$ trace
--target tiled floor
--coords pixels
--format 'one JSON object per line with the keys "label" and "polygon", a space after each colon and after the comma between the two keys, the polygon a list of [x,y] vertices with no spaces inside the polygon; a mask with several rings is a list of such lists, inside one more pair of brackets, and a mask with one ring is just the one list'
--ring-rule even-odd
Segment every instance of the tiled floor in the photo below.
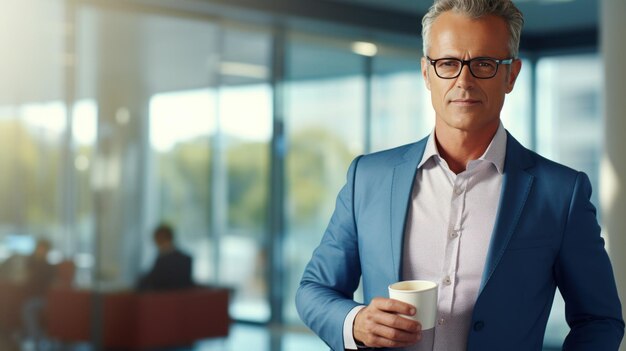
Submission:
{"label": "tiled floor", "polygon": [[194,351],[242,351],[246,350],[263,351],[309,351],[328,350],[328,348],[318,337],[311,333],[303,331],[273,330],[270,328],[260,326],[241,324],[234,324],[231,328],[229,338],[203,341],[198,343]]}
{"label": "tiled floor", "polygon": [[[310,332],[302,329],[297,330],[280,328],[276,329],[268,327],[256,325],[242,324],[237,323],[231,326],[229,338],[219,338],[206,340],[198,342],[191,350],[189,348],[181,349],[151,350],[152,351],[325,351],[329,349],[319,338]],[[68,345],[44,348],[45,350],[82,351],[93,351],[93,348],[86,344],[79,344],[75,345]],[[544,351],[556,351],[561,349],[556,345],[555,347],[544,347]],[[28,347],[20,351],[34,351]],[[1,346],[0,351],[5,351]]]}
{"label": "tiled floor", "polygon": [[[320,339],[311,333],[304,330],[296,330],[274,329],[262,326],[245,324],[233,324],[231,327],[229,337],[204,340],[199,342],[192,348],[169,348],[149,351],[320,351],[324,351],[329,349]],[[43,347],[39,350],[46,351],[92,351],[95,349],[90,345],[86,343],[68,345],[61,345],[57,343],[44,343]],[[35,351],[34,346],[24,343],[20,351]],[[0,351],[9,351],[4,348],[0,343]]]}
{"label": "tiled floor", "polygon": [[[325,351],[330,349],[319,338],[310,332],[305,331],[275,330],[260,326],[241,324],[236,324],[231,327],[230,335],[228,338],[216,340],[209,340],[198,343],[193,351],[245,351],[249,350],[258,351]],[[543,351],[556,351],[561,350],[560,344],[562,343],[562,338],[558,335],[554,335],[553,340],[547,338]]]}

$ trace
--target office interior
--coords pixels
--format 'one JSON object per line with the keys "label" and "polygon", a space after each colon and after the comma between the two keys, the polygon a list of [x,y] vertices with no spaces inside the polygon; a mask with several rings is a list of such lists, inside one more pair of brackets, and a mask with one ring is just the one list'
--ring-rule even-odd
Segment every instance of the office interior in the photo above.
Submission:
{"label": "office interior", "polygon": [[[71,262],[74,266],[71,289],[93,292],[97,296],[133,289],[138,278],[150,268],[157,254],[151,231],[162,221],[175,227],[177,245],[193,257],[193,278],[198,284],[230,289],[228,335],[198,340],[187,348],[198,351],[231,350],[286,351],[323,349],[327,347],[300,322],[293,301],[303,268],[321,238],[349,163],[355,156],[416,141],[433,130],[434,114],[420,73],[421,19],[432,0],[2,0],[0,15],[1,71],[0,94],[0,197],[0,262],[16,254],[29,255],[40,237],[52,241],[49,263]],[[513,93],[508,95],[501,115],[504,126],[525,146],[549,158],[586,172],[594,186],[592,201],[596,206],[622,298],[626,297],[625,239],[624,146],[626,102],[619,94],[625,90],[626,74],[621,59],[626,53],[626,27],[619,16],[626,14],[626,2],[609,0],[514,0],[526,17],[520,52],[523,68]],[[91,304],[90,340],[60,343],[50,336],[49,349],[102,350],[103,305]],[[546,333],[544,350],[558,350],[569,328],[564,319],[564,303],[557,293]]]}

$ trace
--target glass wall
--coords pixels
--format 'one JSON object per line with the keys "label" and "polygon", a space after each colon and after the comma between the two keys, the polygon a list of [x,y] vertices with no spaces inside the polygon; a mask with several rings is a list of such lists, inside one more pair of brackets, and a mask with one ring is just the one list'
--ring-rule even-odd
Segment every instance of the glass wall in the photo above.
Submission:
{"label": "glass wall", "polygon": [[23,255],[32,252],[36,238],[47,238],[53,241],[54,249],[51,258],[58,262],[64,253],[63,240],[67,218],[64,210],[68,192],[64,178],[70,170],[66,150],[67,113],[64,102],[64,71],[65,65],[63,27],[64,9],[62,1],[48,1],[27,0],[15,2],[3,2],[0,14],[0,46],[4,49],[0,59],[0,139],[2,143],[0,162],[3,172],[0,182],[0,196],[3,200],[0,212],[0,262],[14,254]]}
{"label": "glass wall", "polygon": [[501,114],[501,120],[505,128],[523,145],[528,148],[532,148],[531,139],[532,130],[531,115],[531,98],[532,94],[531,85],[531,77],[533,70],[531,66],[531,61],[522,59],[522,69],[516,81],[514,89],[511,93],[506,96],[504,105]]}
{"label": "glass wall", "polygon": [[421,73],[419,52],[393,52],[386,54],[382,49],[380,54],[373,58],[372,94],[371,101],[372,110],[371,143],[372,151],[382,150],[417,141],[430,133],[434,126],[434,112],[431,106],[430,95],[424,84]]}
{"label": "glass wall", "polygon": [[[154,63],[154,73],[163,75],[163,84],[177,90],[152,95],[150,107],[151,172],[147,175],[153,180],[148,190],[149,222],[166,221],[174,225],[179,233],[180,246],[194,256],[194,278],[198,283],[223,285],[233,288],[232,318],[262,322],[269,320],[266,279],[266,222],[269,161],[269,143],[271,136],[272,95],[269,81],[270,36],[264,33],[221,27],[184,20],[161,19],[160,29],[154,32],[155,42],[167,30],[169,40],[155,45],[155,52],[148,57],[162,57]],[[154,254],[145,256],[144,267],[149,267],[154,258]],[[198,74],[204,72],[204,81],[196,82]],[[175,78],[171,78],[172,71],[183,71]],[[171,59],[165,60],[160,53],[172,55]],[[177,32],[168,29],[167,22],[179,22],[170,24]],[[189,40],[188,35],[197,36],[198,40]],[[199,50],[198,43],[204,43],[203,50]],[[196,66],[189,67],[190,61],[196,62]]]}
{"label": "glass wall", "polygon": [[150,268],[156,257],[156,248],[152,241],[152,230],[162,221],[174,226],[178,246],[193,257],[193,277],[198,284],[227,286],[233,289],[231,316],[236,319],[264,322],[270,318],[267,298],[266,227],[268,173],[270,161],[269,144],[271,138],[272,90],[269,84],[271,36],[264,29],[220,24],[206,18],[173,16],[124,8],[79,5],[76,10],[76,93],[78,101],[74,113],[74,135],[80,187],[76,196],[81,205],[75,229],[81,239],[76,249],[76,263],[87,272],[81,281],[98,289],[115,289],[132,287],[138,277]]}
{"label": "glass wall", "polygon": [[[216,94],[214,88],[182,91],[158,93],[152,96],[150,103],[150,133],[151,157],[150,180],[147,205],[154,223],[165,222],[175,227],[177,232],[177,239],[181,248],[194,256],[193,275],[196,281],[206,283],[216,279],[215,259],[211,259],[215,254],[214,243],[209,231],[211,198],[210,185],[210,175],[212,156],[211,138],[216,132]],[[144,257],[143,268],[148,270],[154,259],[155,249],[153,245],[145,245],[148,253]],[[146,242],[150,240],[151,231],[147,230]]]}
{"label": "glass wall", "polygon": [[[537,92],[537,151],[542,155],[555,161],[584,172],[589,176],[593,190],[591,198],[592,203],[599,209],[599,163],[601,158],[603,143],[603,119],[601,107],[601,95],[603,83],[601,58],[595,54],[543,58],[538,61],[537,72],[538,87]],[[561,295],[557,292],[546,332],[545,345],[559,348],[570,329],[564,319],[565,307]],[[601,212],[597,215],[601,220]]]}
{"label": "glass wall", "polygon": [[286,54],[287,66],[287,80],[285,94],[285,118],[287,146],[286,167],[286,202],[285,215],[287,230],[285,241],[285,291],[284,310],[286,320],[290,322],[299,321],[294,306],[295,293],[305,266],[321,238],[334,207],[334,199],[345,180],[345,175],[350,162],[356,155],[363,153],[365,137],[364,113],[366,89],[364,75],[364,58],[350,51],[350,42],[319,42],[306,37],[291,36]]}
{"label": "glass wall", "polygon": [[[269,147],[271,135],[272,94],[268,84],[256,83],[250,85],[226,88],[220,92],[220,118],[223,134],[221,149],[224,159],[225,175],[223,184],[213,183],[213,191],[219,188],[227,190],[225,197],[214,202],[216,206],[223,206],[227,211],[223,220],[223,235],[220,239],[219,254],[219,284],[236,287],[236,298],[234,302],[232,314],[234,318],[264,322],[269,321],[270,313],[268,299],[267,272],[268,265],[267,232],[268,192],[270,156]],[[218,164],[214,164],[214,170],[218,172]]]}
{"label": "glass wall", "polygon": [[537,151],[544,156],[578,170],[586,172],[589,177],[594,190],[591,201],[595,204],[599,204],[598,198],[599,186],[599,162],[601,157],[604,124],[601,107],[602,103],[603,70],[600,56],[596,54],[588,54],[549,58],[545,58],[538,61],[537,72],[538,86],[537,93],[538,104],[537,113]]}
{"label": "glass wall", "polygon": [[234,318],[266,323],[270,318],[267,279],[268,260],[267,253],[267,218],[269,202],[268,196],[270,156],[269,146],[272,134],[272,91],[269,83],[271,62],[271,35],[263,30],[241,30],[223,27],[221,45],[219,108],[219,136],[214,144],[221,155],[216,157],[212,170],[213,177],[212,190],[215,194],[213,198],[214,228],[220,234],[218,252],[218,284],[235,287],[235,300],[231,307],[231,314]]}
{"label": "glass wall", "polygon": [[73,165],[70,169],[72,173],[69,177],[73,185],[70,189],[73,201],[71,207],[67,209],[72,217],[69,231],[71,235],[65,238],[76,268],[75,284],[80,287],[88,287],[93,286],[93,279],[94,259],[93,252],[94,244],[95,213],[94,194],[92,188],[99,180],[97,175],[94,171],[94,163],[96,152],[95,148],[97,137],[97,105],[93,99],[83,99],[74,103],[71,117],[72,125],[72,153]]}

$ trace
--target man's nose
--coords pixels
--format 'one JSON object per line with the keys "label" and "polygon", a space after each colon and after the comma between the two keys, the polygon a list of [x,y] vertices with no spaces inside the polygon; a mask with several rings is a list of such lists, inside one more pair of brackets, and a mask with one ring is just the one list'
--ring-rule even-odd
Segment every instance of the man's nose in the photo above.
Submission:
{"label": "man's nose", "polygon": [[457,78],[456,83],[457,87],[465,89],[471,88],[474,84],[476,79],[472,74],[469,65],[465,64],[461,67],[461,72]]}

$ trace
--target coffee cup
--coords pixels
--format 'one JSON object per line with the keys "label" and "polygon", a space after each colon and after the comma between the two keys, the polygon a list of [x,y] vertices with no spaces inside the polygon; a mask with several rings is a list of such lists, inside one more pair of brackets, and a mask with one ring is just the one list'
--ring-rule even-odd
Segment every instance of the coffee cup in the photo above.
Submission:
{"label": "coffee cup", "polygon": [[388,289],[390,298],[404,302],[413,305],[416,309],[416,314],[412,316],[404,316],[417,321],[422,325],[422,330],[426,330],[434,328],[437,317],[437,298],[438,286],[435,282],[424,280],[412,280],[408,281],[402,281],[389,285]]}

